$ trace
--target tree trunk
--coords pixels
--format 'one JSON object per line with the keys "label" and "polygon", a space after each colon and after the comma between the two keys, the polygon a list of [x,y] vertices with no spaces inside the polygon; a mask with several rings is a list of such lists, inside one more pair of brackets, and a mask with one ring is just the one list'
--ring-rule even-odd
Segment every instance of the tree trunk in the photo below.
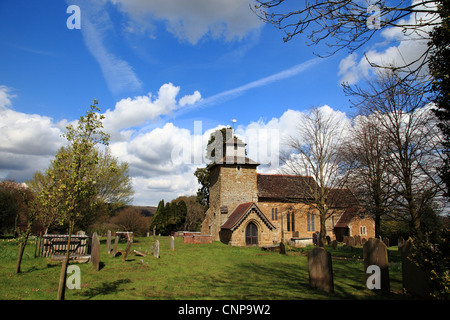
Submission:
{"label": "tree trunk", "polygon": [[17,274],[21,272],[21,264],[23,256],[27,242],[30,233],[27,229],[27,232],[24,240],[20,243],[19,244],[19,248],[17,260],[15,272]]}
{"label": "tree trunk", "polygon": [[71,235],[73,231],[73,221],[69,222],[69,229],[68,240],[67,244],[66,257],[62,263],[59,281],[57,296],[57,300],[64,300],[65,298],[66,277],[67,273],[67,267],[69,263],[70,253],[70,249]]}

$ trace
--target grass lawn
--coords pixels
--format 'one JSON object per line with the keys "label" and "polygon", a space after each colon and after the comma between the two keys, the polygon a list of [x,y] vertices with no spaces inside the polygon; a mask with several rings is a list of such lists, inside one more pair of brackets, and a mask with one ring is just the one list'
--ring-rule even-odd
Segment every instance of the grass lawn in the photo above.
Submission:
{"label": "grass lawn", "polygon": [[[66,290],[66,299],[124,299],[128,300],[145,299],[207,299],[222,300],[247,299],[257,300],[274,299],[290,300],[297,299],[407,299],[401,292],[401,267],[396,248],[389,249],[391,294],[387,295],[380,295],[364,288],[364,278],[362,258],[362,248],[339,247],[335,250],[327,247],[334,256],[347,257],[349,260],[333,259],[333,265],[335,292],[331,294],[308,288],[307,252],[312,248],[292,249],[285,256],[275,252],[266,252],[257,247],[231,247],[218,242],[211,244],[184,244],[181,238],[175,238],[175,251],[170,251],[169,237],[160,237],[160,260],[151,255],[143,257],[130,253],[125,262],[119,257],[114,258],[106,253],[105,238],[101,242],[101,271],[95,271],[90,263],[78,264],[81,270],[81,289]],[[54,300],[56,297],[61,263],[52,261],[48,258],[34,258],[35,242],[32,238],[27,245],[22,264],[22,274],[14,275],[18,247],[16,240],[0,240],[0,299]],[[131,248],[148,254],[154,238],[136,238]],[[126,242],[119,243],[119,250],[125,250]]]}

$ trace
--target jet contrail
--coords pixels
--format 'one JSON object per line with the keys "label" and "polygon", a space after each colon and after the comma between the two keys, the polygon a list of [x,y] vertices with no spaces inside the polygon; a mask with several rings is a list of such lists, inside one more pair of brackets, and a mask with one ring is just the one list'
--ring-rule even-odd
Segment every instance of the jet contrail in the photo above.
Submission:
{"label": "jet contrail", "polygon": [[314,58],[301,63],[296,65],[290,68],[277,73],[249,83],[243,85],[233,89],[227,90],[207,98],[201,100],[189,107],[183,108],[174,113],[177,114],[191,111],[195,109],[212,105],[216,104],[216,103],[225,101],[243,94],[248,90],[264,86],[269,84],[275,82],[295,76],[306,70],[317,63],[322,59],[318,58]]}

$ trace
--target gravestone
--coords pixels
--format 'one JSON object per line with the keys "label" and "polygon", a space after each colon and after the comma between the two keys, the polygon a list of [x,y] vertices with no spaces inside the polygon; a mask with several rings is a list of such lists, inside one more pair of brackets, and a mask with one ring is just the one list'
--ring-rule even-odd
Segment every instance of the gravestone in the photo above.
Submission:
{"label": "gravestone", "polygon": [[431,287],[430,274],[422,270],[419,266],[415,264],[411,258],[413,251],[412,243],[411,240],[407,240],[399,249],[401,254],[402,268],[402,279],[403,287],[407,293],[421,297],[428,297],[431,291]]}
{"label": "gravestone", "polygon": [[349,237],[347,236],[343,236],[343,243],[346,245],[348,245],[349,241]]}
{"label": "gravestone", "polygon": [[155,240],[156,232],[156,226],[154,226],[153,229],[153,240]]}
{"label": "gravestone", "polygon": [[109,229],[107,232],[107,253],[110,254],[111,250],[111,232]]}
{"label": "gravestone", "polygon": [[338,244],[337,240],[333,240],[331,243],[331,247],[334,249],[336,249]]}
{"label": "gravestone", "polygon": [[114,248],[113,251],[114,257],[117,253],[117,249],[119,240],[119,235],[116,235],[115,238]]}
{"label": "gravestone", "polygon": [[388,248],[390,245],[389,240],[390,239],[386,237],[382,239],[384,240],[383,241]]}
{"label": "gravestone", "polygon": [[132,240],[128,240],[126,249],[124,254],[122,258],[123,261],[126,261],[126,259],[130,251],[131,246],[132,244]]}
{"label": "gravestone", "polygon": [[365,284],[367,289],[367,278],[372,277],[372,273],[367,273],[369,267],[374,265],[379,267],[379,278],[374,281],[379,283],[380,289],[376,288],[373,290],[379,290],[385,292],[390,292],[389,273],[388,266],[388,262],[387,247],[383,242],[375,238],[371,238],[363,246],[364,271],[365,275]]}
{"label": "gravestone", "polygon": [[355,246],[355,238],[353,236],[349,236],[348,238],[348,242],[347,245],[351,246]]}
{"label": "gravestone", "polygon": [[313,233],[313,244],[315,245],[319,245],[319,233],[317,232],[315,233]]}
{"label": "gravestone", "polygon": [[326,251],[323,247],[315,247],[308,255],[309,284],[313,288],[320,290],[328,292],[334,292],[333,274],[331,254]]}
{"label": "gravestone", "polygon": [[91,256],[91,261],[93,266],[96,271],[100,270],[100,260],[99,262],[100,256],[100,242],[97,233],[94,233],[92,237]]}
{"label": "gravestone", "polygon": [[175,249],[175,241],[173,236],[171,236],[170,239],[170,248],[173,252]]}
{"label": "gravestone", "polygon": [[161,257],[159,255],[159,240],[156,240],[155,245],[154,256],[157,258]]}
{"label": "gravestone", "polygon": [[357,235],[353,238],[355,238],[355,245],[357,246],[361,246],[361,236],[359,235]]}
{"label": "gravestone", "polygon": [[326,237],[326,241],[328,246],[330,245],[331,240],[330,236],[327,235]]}
{"label": "gravestone", "polygon": [[286,248],[284,243],[282,241],[279,246],[279,250],[280,254],[286,254]]}

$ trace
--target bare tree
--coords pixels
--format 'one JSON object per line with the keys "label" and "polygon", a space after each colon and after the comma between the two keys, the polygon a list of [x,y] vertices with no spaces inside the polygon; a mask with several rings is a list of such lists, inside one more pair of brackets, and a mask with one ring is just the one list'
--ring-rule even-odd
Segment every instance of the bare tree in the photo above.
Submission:
{"label": "bare tree", "polygon": [[375,235],[377,238],[380,233],[381,219],[387,213],[390,202],[390,198],[392,182],[388,173],[388,162],[387,160],[388,150],[386,142],[380,133],[381,127],[374,115],[359,116],[354,119],[354,123],[344,147],[344,153],[348,162],[349,170],[349,174],[347,184],[355,194],[362,205],[375,220]]}
{"label": "bare tree", "polygon": [[[441,23],[441,18],[437,10],[437,3],[442,1],[428,0],[401,0],[397,1],[381,0],[367,1],[345,0],[305,0],[304,3],[287,0],[256,0],[258,4],[251,9],[264,21],[285,32],[284,42],[289,41],[296,36],[307,32],[307,45],[316,45],[324,43],[329,51],[317,55],[321,57],[328,57],[344,49],[353,52],[368,43],[374,36],[387,28],[399,28],[407,37],[408,41],[423,41],[427,42],[431,39],[430,31]],[[381,67],[404,72],[404,78],[415,77],[428,65],[433,48],[432,43],[412,61],[404,61],[399,65],[388,64],[384,65],[378,64],[366,58],[369,64],[374,67]],[[423,90],[428,90],[431,83],[430,77],[425,77]]]}
{"label": "bare tree", "polygon": [[411,81],[404,83],[394,71],[379,72],[377,81],[368,83],[368,89],[358,89],[358,95],[354,96],[353,104],[364,115],[373,117],[379,128],[379,132],[387,149],[384,156],[386,161],[391,190],[391,199],[397,211],[407,218],[418,236],[421,237],[420,217],[425,208],[431,204],[442,193],[443,189],[440,185],[439,166],[442,161],[442,135],[437,126],[437,120],[423,95],[415,94],[409,90],[415,84]]}
{"label": "bare tree", "polygon": [[332,112],[324,107],[320,108],[313,108],[302,120],[297,127],[297,135],[288,137],[285,143],[288,147],[289,151],[281,157],[283,164],[282,169],[283,173],[305,176],[303,175],[314,177],[315,183],[306,183],[300,187],[305,188],[306,197],[305,201],[316,208],[320,217],[320,235],[323,244],[326,236],[326,229],[325,222],[330,217],[333,212],[329,207],[327,201],[332,190],[342,186],[345,176],[344,167],[345,163],[341,151],[341,147],[347,127],[345,122],[337,114]]}

